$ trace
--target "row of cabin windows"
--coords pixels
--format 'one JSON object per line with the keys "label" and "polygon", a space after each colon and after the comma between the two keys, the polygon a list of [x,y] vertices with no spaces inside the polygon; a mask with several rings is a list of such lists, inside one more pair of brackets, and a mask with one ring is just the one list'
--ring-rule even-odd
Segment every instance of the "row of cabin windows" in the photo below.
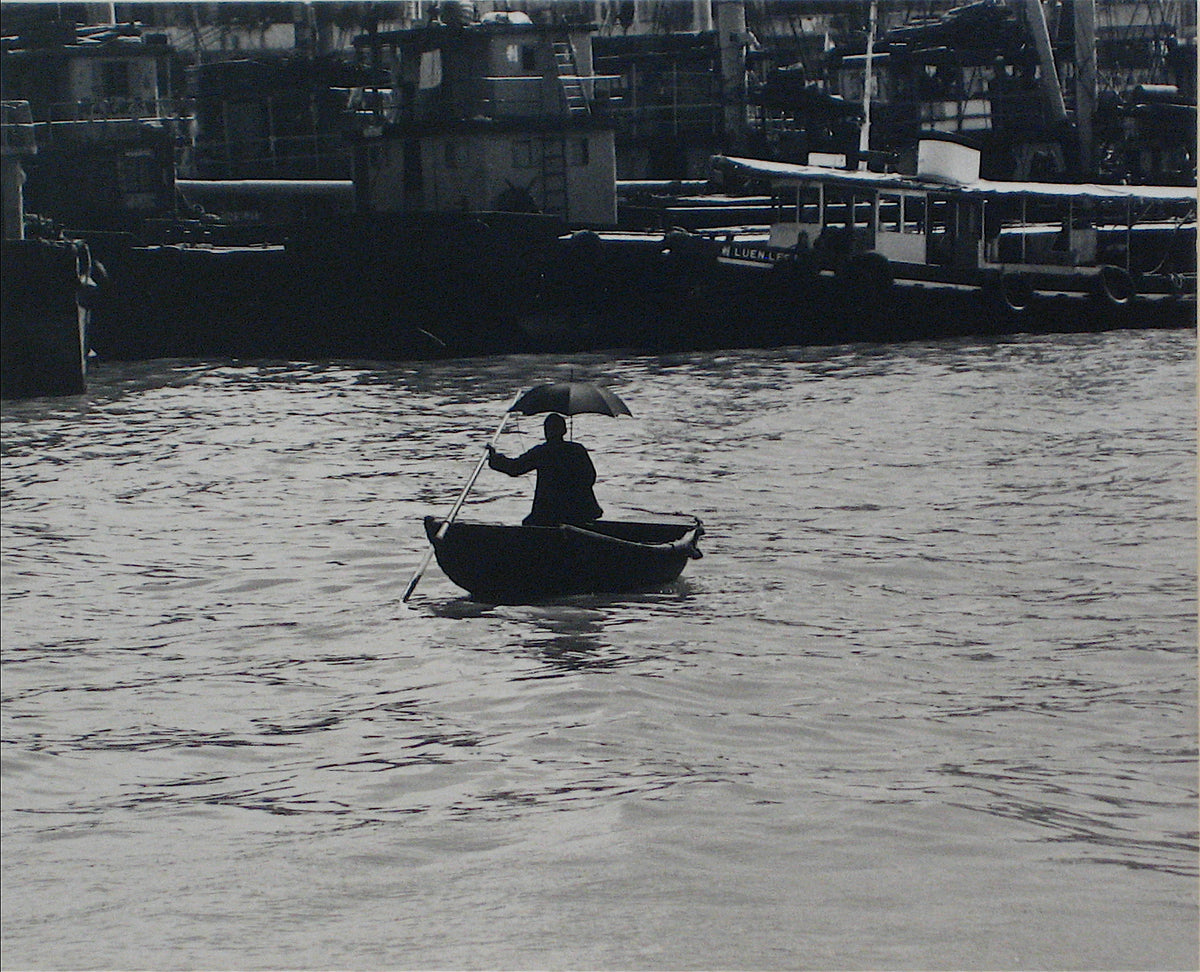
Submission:
{"label": "row of cabin windows", "polygon": [[[793,203],[785,207],[794,211],[798,222],[842,228],[850,226],[860,229],[870,229],[874,222],[875,195],[860,193],[834,187],[827,187],[824,196],[824,217],[822,221],[820,192],[817,187],[803,187]],[[880,193],[878,197],[878,232],[913,234],[949,232],[954,228],[955,212],[950,200],[908,195]]]}
{"label": "row of cabin windows", "polygon": [[[519,169],[542,168],[545,146],[541,142],[530,139],[518,139],[511,143],[512,166]],[[579,167],[588,165],[590,160],[589,143],[587,138],[565,139],[563,145],[564,160],[567,165]],[[456,169],[467,162],[467,156],[463,146],[453,140],[445,143],[444,154],[445,166],[450,169]]]}
{"label": "row of cabin windows", "polygon": [[[905,234],[958,234],[994,238],[1007,225],[1045,225],[1057,223],[1065,229],[1088,230],[1100,225],[1122,226],[1132,217],[1128,200],[1077,200],[1022,198],[989,200],[979,205],[972,203],[958,204],[951,198],[886,192],[867,193],[837,186],[825,186],[823,219],[820,187],[804,186],[776,199],[775,221],[796,221],[804,224],[870,230],[874,224],[878,232]],[[1162,208],[1163,218],[1175,210],[1169,205]],[[1144,218],[1152,214],[1143,211]]]}

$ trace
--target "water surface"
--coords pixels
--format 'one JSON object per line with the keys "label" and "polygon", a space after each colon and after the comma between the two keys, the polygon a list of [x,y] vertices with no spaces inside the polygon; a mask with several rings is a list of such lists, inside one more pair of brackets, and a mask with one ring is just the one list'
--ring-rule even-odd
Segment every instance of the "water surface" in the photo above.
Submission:
{"label": "water surface", "polygon": [[[12,968],[1197,968],[1196,555],[1196,335],[1147,333],[620,358],[585,356],[393,365],[169,361],[99,366],[87,397],[3,405],[3,965]],[[447,511],[510,400],[524,386],[571,375],[598,379],[630,403],[635,419],[576,418],[573,434],[594,452],[605,509],[696,513],[706,522],[705,556],[662,592],[501,608],[469,601],[432,565],[407,606],[399,598],[425,550],[420,517]],[[533,483],[484,472],[464,515],[514,521],[527,511]],[[540,439],[540,419],[525,419],[500,442],[510,455]]]}

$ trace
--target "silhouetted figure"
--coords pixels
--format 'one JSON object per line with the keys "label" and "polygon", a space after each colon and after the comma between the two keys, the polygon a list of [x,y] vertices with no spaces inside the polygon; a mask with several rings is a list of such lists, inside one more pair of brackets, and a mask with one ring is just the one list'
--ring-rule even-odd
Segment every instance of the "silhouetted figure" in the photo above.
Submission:
{"label": "silhouetted figure", "polygon": [[545,442],[538,444],[517,458],[509,458],[499,453],[490,444],[488,463],[490,468],[515,477],[536,469],[537,475],[532,511],[523,521],[524,525],[551,526],[563,523],[582,524],[598,519],[604,513],[596,500],[592,488],[596,479],[595,470],[587,450],[579,443],[565,440],[566,423],[562,415],[551,413],[544,421]]}

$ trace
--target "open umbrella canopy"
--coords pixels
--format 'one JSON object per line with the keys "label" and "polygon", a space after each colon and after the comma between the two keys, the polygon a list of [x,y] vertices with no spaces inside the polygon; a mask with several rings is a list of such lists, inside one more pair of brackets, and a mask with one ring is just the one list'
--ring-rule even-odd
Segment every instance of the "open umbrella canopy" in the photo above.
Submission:
{"label": "open umbrella canopy", "polygon": [[596,413],[615,417],[621,415],[633,415],[625,403],[615,394],[594,384],[582,382],[558,382],[534,386],[521,395],[508,411],[529,415],[547,412],[555,412],[565,415],[574,415],[584,413]]}

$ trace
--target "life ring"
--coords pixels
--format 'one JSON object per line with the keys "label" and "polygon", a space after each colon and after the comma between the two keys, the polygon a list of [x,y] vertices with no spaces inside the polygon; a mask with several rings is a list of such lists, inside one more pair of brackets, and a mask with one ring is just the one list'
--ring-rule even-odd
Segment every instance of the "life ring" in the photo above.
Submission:
{"label": "life ring", "polygon": [[1136,294],[1136,288],[1129,273],[1122,268],[1112,265],[1104,265],[1100,269],[1096,279],[1096,294],[1112,306],[1125,306]]}
{"label": "life ring", "polygon": [[1010,272],[1002,272],[996,285],[996,291],[999,298],[1007,310],[1016,315],[1025,314],[1033,300],[1033,290],[1028,280],[1023,274]]}

